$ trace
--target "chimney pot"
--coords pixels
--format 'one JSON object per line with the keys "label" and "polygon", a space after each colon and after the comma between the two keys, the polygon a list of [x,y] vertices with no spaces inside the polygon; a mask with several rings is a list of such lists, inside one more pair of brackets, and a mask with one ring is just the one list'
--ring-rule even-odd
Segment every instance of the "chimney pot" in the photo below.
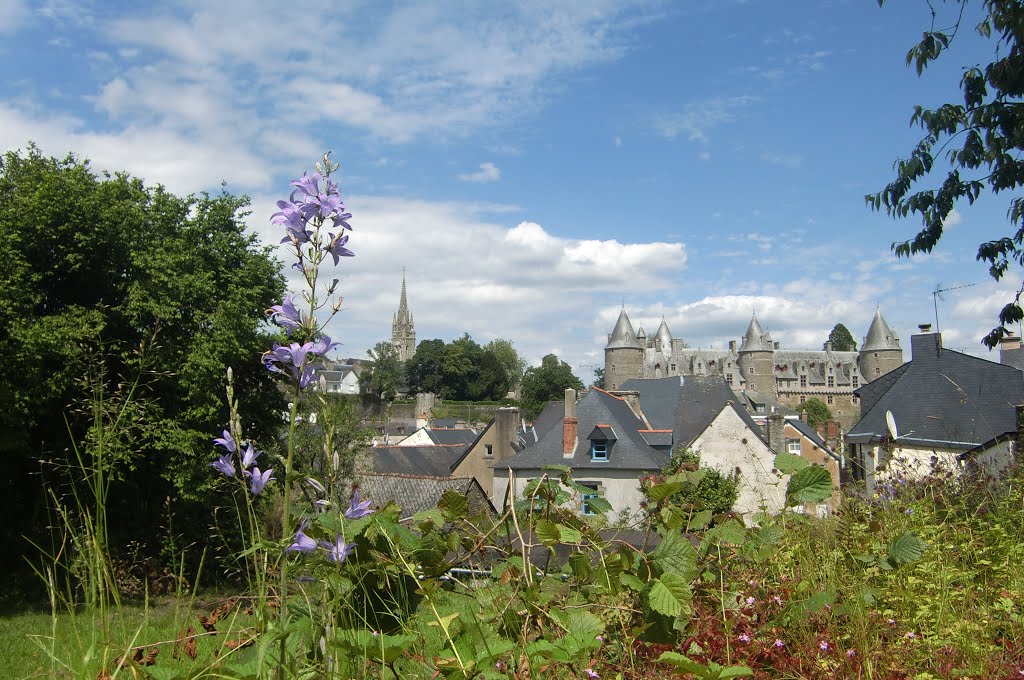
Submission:
{"label": "chimney pot", "polygon": [[928,323],[923,323],[918,325],[919,330],[922,334],[927,333],[931,333],[932,324]]}

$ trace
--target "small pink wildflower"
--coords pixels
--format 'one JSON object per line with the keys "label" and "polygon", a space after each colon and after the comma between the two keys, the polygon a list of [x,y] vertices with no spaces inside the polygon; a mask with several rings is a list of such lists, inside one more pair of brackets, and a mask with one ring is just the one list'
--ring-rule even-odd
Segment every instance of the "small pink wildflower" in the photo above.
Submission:
{"label": "small pink wildflower", "polygon": [[776,595],[772,597],[772,601],[777,605],[781,605],[781,599],[782,598],[777,595]]}
{"label": "small pink wildflower", "polygon": [[850,649],[846,651],[846,656],[851,658],[855,656],[856,654],[855,650],[854,649]]}
{"label": "small pink wildflower", "polygon": [[914,632],[907,632],[905,635],[906,638],[912,640],[916,638],[916,636]]}
{"label": "small pink wildflower", "polygon": [[823,640],[818,643],[819,648],[823,651],[827,651],[829,648],[829,643]]}
{"label": "small pink wildflower", "polygon": [[747,605],[753,605],[755,602],[755,598],[752,596],[748,596],[745,601]]}
{"label": "small pink wildflower", "polygon": [[781,648],[785,647],[785,645],[781,639],[777,639],[773,642],[774,647],[781,649]]}
{"label": "small pink wildflower", "polygon": [[584,671],[588,679],[597,680],[599,677],[598,673],[589,668]]}
{"label": "small pink wildflower", "polygon": [[604,640],[603,636],[599,635],[597,635],[595,639],[599,642],[603,643],[604,641]]}
{"label": "small pink wildflower", "polygon": [[744,634],[741,634],[738,638],[740,642],[747,643],[749,643],[751,639],[748,635]]}
{"label": "small pink wildflower", "polygon": [[895,626],[896,625],[896,621],[894,619],[890,618],[888,618],[887,621],[891,626]]}

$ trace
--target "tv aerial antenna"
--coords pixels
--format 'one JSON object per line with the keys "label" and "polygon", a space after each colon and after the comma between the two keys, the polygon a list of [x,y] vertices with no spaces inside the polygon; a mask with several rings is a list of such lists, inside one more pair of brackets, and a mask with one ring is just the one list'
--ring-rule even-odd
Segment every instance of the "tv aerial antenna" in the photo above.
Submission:
{"label": "tv aerial antenna", "polygon": [[937,303],[938,299],[944,299],[941,293],[967,288],[976,285],[975,283],[953,286],[942,288],[941,284],[937,284],[935,289],[932,293],[933,299],[933,304],[935,316],[935,329],[937,334],[940,330]]}

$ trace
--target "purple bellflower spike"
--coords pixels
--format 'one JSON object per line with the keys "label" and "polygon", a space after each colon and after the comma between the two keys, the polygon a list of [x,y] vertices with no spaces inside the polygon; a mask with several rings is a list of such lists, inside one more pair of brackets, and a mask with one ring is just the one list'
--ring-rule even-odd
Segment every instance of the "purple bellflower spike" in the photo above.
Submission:
{"label": "purple bellflower spike", "polygon": [[302,211],[302,206],[287,201],[278,201],[277,205],[282,210],[273,214],[271,220],[272,224],[285,225],[287,234],[281,243],[307,243],[310,239],[312,232],[306,229],[306,218]]}
{"label": "purple bellflower spike", "polygon": [[316,381],[316,373],[312,366],[307,366],[303,368],[301,373],[298,378],[299,386],[302,390],[307,388]]}
{"label": "purple bellflower spike", "polygon": [[252,465],[262,452],[254,449],[251,443],[250,443],[244,453],[242,460],[242,466],[244,472]]}
{"label": "purple bellflower spike", "polygon": [[336,238],[333,233],[329,233],[330,241],[327,251],[332,257],[336,267],[340,257],[351,257],[355,254],[345,246],[349,238],[344,232],[340,232]]}
{"label": "purple bellflower spike", "polygon": [[271,476],[273,471],[269,469],[261,472],[258,467],[254,467],[252,472],[251,481],[251,492],[254,496],[260,494],[268,481],[275,479]]}
{"label": "purple bellflower spike", "polygon": [[294,303],[293,294],[286,295],[281,305],[270,306],[271,318],[285,329],[289,337],[293,331],[301,327],[303,321],[301,313]]}
{"label": "purple bellflower spike", "polygon": [[337,227],[340,225],[342,229],[353,230],[348,220],[352,217],[351,213],[345,212],[339,212],[332,216],[333,226]]}
{"label": "purple bellflower spike", "polygon": [[289,547],[284,550],[289,551],[295,551],[305,553],[309,553],[315,551],[317,547],[317,542],[305,534],[304,530],[308,525],[308,520],[303,520],[296,532],[293,542]]}
{"label": "purple bellflower spike", "polygon": [[340,563],[345,561],[355,550],[355,544],[346,543],[343,536],[338,534],[334,544],[323,542],[320,544],[329,550],[328,559],[334,562]]}
{"label": "purple bellflower spike", "polygon": [[370,509],[371,504],[371,500],[360,501],[360,496],[358,488],[354,490],[352,501],[350,505],[344,512],[344,516],[351,520],[359,519],[373,513]]}
{"label": "purple bellflower spike", "polygon": [[231,452],[226,452],[210,465],[228,477],[233,477],[235,474],[235,470],[233,462],[233,457]]}
{"label": "purple bellflower spike", "polygon": [[309,196],[318,196],[320,192],[319,189],[319,183],[323,178],[322,174],[318,172],[314,172],[311,176],[304,173],[302,177],[290,183],[297,188],[293,193],[293,196],[301,192]]}
{"label": "purple bellflower spike", "polygon": [[229,430],[223,430],[223,437],[213,439],[214,444],[220,446],[232,454],[236,451],[236,443]]}

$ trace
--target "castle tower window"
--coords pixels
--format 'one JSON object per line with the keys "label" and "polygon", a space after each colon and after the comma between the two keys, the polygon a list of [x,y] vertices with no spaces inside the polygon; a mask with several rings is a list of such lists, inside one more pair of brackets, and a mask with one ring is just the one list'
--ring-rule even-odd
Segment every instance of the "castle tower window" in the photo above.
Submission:
{"label": "castle tower window", "polygon": [[805,375],[801,375],[800,378],[800,387],[802,388],[806,388],[807,386],[807,376]]}
{"label": "castle tower window", "polygon": [[830,375],[827,379],[827,385],[829,388],[833,388],[835,386],[834,381],[835,383],[834,377]]}
{"label": "castle tower window", "polygon": [[852,387],[854,388],[858,388],[859,386],[859,376],[853,374],[852,379]]}
{"label": "castle tower window", "polygon": [[726,381],[729,386],[733,385],[733,375],[732,373],[728,373],[727,375],[726,373]]}
{"label": "castle tower window", "polygon": [[806,397],[805,395],[801,395],[799,398],[799,402],[801,403],[805,403],[806,401]]}
{"label": "castle tower window", "polygon": [[827,403],[828,405],[832,405],[834,403],[834,399],[832,395],[828,395],[827,398]]}

